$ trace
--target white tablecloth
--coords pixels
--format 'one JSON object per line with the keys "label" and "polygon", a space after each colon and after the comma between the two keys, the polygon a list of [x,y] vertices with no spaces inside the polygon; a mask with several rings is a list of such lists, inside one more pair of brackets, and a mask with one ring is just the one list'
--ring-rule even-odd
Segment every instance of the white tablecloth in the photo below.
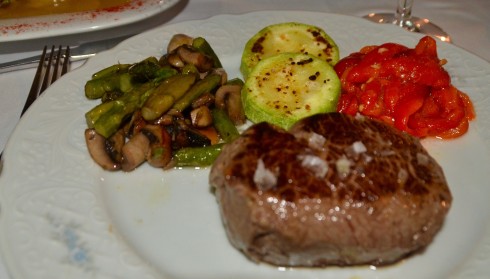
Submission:
{"label": "white tablecloth", "polygon": [[[362,16],[372,12],[393,12],[396,5],[396,0],[379,0],[375,1],[355,0],[299,0],[295,1],[283,0],[183,0],[171,9],[151,18],[127,26],[117,27],[109,30],[45,39],[40,39],[20,42],[0,43],[0,63],[39,53],[44,45],[59,44],[76,44],[81,42],[122,35],[138,33],[160,25],[173,23],[196,19],[204,19],[214,15],[223,14],[238,14],[255,11],[266,10],[295,10],[318,11],[358,16]],[[444,29],[451,37],[454,44],[475,54],[490,62],[490,0],[417,0],[414,5],[413,14],[419,17],[428,18]],[[10,135],[17,123],[34,75],[35,69],[0,74],[0,151],[3,149]],[[7,270],[2,261],[0,261],[0,279],[10,279]],[[72,63],[72,69],[80,66],[82,62]]]}

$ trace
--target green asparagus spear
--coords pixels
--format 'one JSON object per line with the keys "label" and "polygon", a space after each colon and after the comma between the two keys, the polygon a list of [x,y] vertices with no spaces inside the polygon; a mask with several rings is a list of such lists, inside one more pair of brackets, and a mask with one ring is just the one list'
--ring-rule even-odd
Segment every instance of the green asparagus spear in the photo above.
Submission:
{"label": "green asparagus spear", "polygon": [[153,96],[155,95],[150,96],[151,102],[152,103],[144,106],[143,106],[141,111],[142,113],[143,118],[148,121],[151,121],[156,119],[162,115],[170,109],[175,102],[175,98],[171,95],[167,94],[162,94],[164,95]]}
{"label": "green asparagus spear", "polygon": [[184,74],[198,74],[199,72],[196,66],[192,64],[187,64],[182,68],[181,72]]}
{"label": "green asparagus spear", "polygon": [[105,92],[101,98],[102,103],[103,103],[115,100],[121,97],[124,93],[120,91],[115,91],[117,90],[113,91]]}
{"label": "green asparagus spear", "polygon": [[148,81],[157,77],[158,70],[161,68],[158,62],[157,58],[152,56],[132,65],[128,70],[128,71],[131,76],[133,80],[140,82],[144,82]]}
{"label": "green asparagus spear", "polygon": [[100,104],[89,111],[85,114],[86,121],[89,128],[93,128],[95,123],[100,117],[101,116],[111,110],[115,103],[113,102],[108,102]]}
{"label": "green asparagus spear", "polygon": [[143,83],[153,79],[156,84],[160,82],[166,78],[177,73],[176,69],[170,69],[168,67],[164,69],[161,68],[156,57],[149,57],[139,62],[132,64],[117,64],[106,68],[94,74],[92,79],[85,84],[85,94],[88,99],[97,99],[102,97],[108,92],[121,92],[126,93],[139,83]]}
{"label": "green asparagus spear", "polygon": [[136,110],[136,105],[130,102],[126,103],[119,100],[115,100],[117,101],[113,101],[113,105],[110,110],[103,114],[98,119],[94,124],[94,127],[97,132],[98,133],[107,138],[113,134],[119,129],[120,125],[126,117]]}
{"label": "green asparagus spear", "polygon": [[145,120],[155,120],[168,110],[174,105],[175,101],[181,98],[191,87],[195,83],[197,76],[193,74],[185,75],[187,74],[177,74],[163,81],[153,92],[148,98],[143,106],[141,111],[142,115]]}
{"label": "green asparagus spear", "polygon": [[178,111],[183,111],[196,99],[203,94],[212,91],[218,86],[221,81],[221,76],[217,74],[209,74],[204,79],[200,80],[193,85],[186,93],[186,94],[175,103],[172,108]]}
{"label": "green asparagus spear", "polygon": [[97,99],[102,97],[106,92],[115,91],[127,92],[131,90],[134,86],[130,76],[127,72],[104,76],[87,81],[85,85],[85,94],[88,99]]}
{"label": "green asparagus spear", "polygon": [[118,130],[121,124],[128,116],[139,108],[143,104],[154,89],[153,83],[148,82],[133,89],[130,94],[126,94],[116,100],[100,104],[85,114],[88,127],[94,128],[98,133],[107,138],[108,137]]}
{"label": "green asparagus spear", "polygon": [[213,67],[216,68],[222,68],[222,65],[218,57],[214,51],[211,46],[205,39],[201,37],[198,37],[193,40],[192,45],[194,48],[203,53],[211,57],[213,61]]}
{"label": "green asparagus spear", "polygon": [[178,71],[170,66],[167,65],[162,67],[156,72],[156,76],[153,81],[153,82],[158,84],[159,83],[164,80],[178,73]]}
{"label": "green asparagus spear", "polygon": [[224,110],[216,108],[212,110],[213,120],[214,126],[216,129],[221,138],[226,142],[231,142],[231,141],[239,136],[239,133],[236,127],[228,116],[226,112]]}
{"label": "green asparagus spear", "polygon": [[224,145],[223,143],[219,144],[211,145],[203,147],[190,147],[179,149],[174,155],[172,160],[175,167],[204,167],[212,165],[215,160],[220,153]]}
{"label": "green asparagus spear", "polygon": [[110,76],[121,73],[126,72],[127,72],[131,64],[116,64],[109,67],[103,69],[97,72],[92,75],[92,79],[96,79],[98,78]]}

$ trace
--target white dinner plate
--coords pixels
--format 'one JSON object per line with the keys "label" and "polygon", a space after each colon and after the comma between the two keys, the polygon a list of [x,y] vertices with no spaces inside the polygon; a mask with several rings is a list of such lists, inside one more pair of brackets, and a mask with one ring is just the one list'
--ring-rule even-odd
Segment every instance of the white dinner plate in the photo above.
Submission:
{"label": "white dinner plate", "polygon": [[84,12],[57,14],[35,17],[28,17],[13,19],[0,19],[0,42],[18,41],[23,40],[72,34],[91,31],[95,31],[136,22],[157,14],[170,8],[178,2],[178,0],[134,0],[129,3],[118,8],[112,9],[104,9]]}
{"label": "white dinner plate", "polygon": [[296,21],[318,25],[326,30],[339,45],[342,58],[366,45],[396,42],[413,47],[421,37],[390,25],[378,25],[357,17],[309,12],[260,12],[241,15],[223,15],[204,20],[186,22],[160,27],[127,40],[110,51],[101,53],[80,68],[68,74],[50,87],[22,118],[8,142],[4,156],[5,162],[0,178],[0,237],[1,251],[13,279],[44,278],[214,278],[336,278],[418,278],[481,278],[490,273],[490,184],[490,105],[488,92],[490,76],[489,63],[450,44],[438,42],[439,57],[449,60],[445,67],[452,77],[453,84],[470,96],[476,106],[477,118],[471,124],[469,133],[455,140],[424,140],[423,144],[442,166],[453,194],[454,202],[442,229],[433,242],[425,251],[391,266],[377,268],[368,266],[350,268],[286,269],[251,262],[229,244],[219,216],[218,205],[208,183],[208,169],[160,170],[145,165],[130,173],[104,171],[92,161],[86,149],[83,134],[86,126],[83,114],[98,103],[85,99],[83,90],[84,84],[95,71],[113,64],[137,62],[149,56],[160,56],[172,35],[178,33],[205,37],[215,49],[230,77],[240,77],[239,68],[241,53],[248,38],[268,24],[290,21]]}

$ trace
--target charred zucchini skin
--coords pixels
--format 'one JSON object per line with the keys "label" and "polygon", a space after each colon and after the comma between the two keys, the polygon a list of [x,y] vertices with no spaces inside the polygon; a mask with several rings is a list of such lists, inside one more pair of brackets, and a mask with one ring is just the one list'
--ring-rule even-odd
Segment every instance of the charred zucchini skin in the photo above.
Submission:
{"label": "charred zucchini skin", "polygon": [[242,55],[240,69],[246,79],[254,66],[260,61],[274,55],[287,52],[294,53],[300,53],[312,55],[327,62],[333,66],[339,61],[339,50],[337,45],[333,39],[322,29],[316,26],[295,22],[287,22],[267,26],[254,35],[246,44]]}
{"label": "charred zucchini skin", "polygon": [[300,119],[315,114],[336,111],[337,104],[340,93],[340,81],[332,66],[324,60],[310,55],[298,53],[282,53],[262,60],[253,68],[242,90],[242,102],[244,106],[244,111],[248,119],[255,123],[265,121],[287,129]]}

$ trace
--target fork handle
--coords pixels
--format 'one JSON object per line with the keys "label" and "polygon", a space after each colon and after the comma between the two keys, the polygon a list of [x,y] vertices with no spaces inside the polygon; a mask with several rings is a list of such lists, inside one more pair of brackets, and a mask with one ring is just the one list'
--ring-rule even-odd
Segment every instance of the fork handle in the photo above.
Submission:
{"label": "fork handle", "polygon": [[35,66],[39,64],[40,59],[40,55],[30,57],[10,62],[0,64],[0,73],[4,73],[12,71],[21,70],[30,68],[34,68]]}

